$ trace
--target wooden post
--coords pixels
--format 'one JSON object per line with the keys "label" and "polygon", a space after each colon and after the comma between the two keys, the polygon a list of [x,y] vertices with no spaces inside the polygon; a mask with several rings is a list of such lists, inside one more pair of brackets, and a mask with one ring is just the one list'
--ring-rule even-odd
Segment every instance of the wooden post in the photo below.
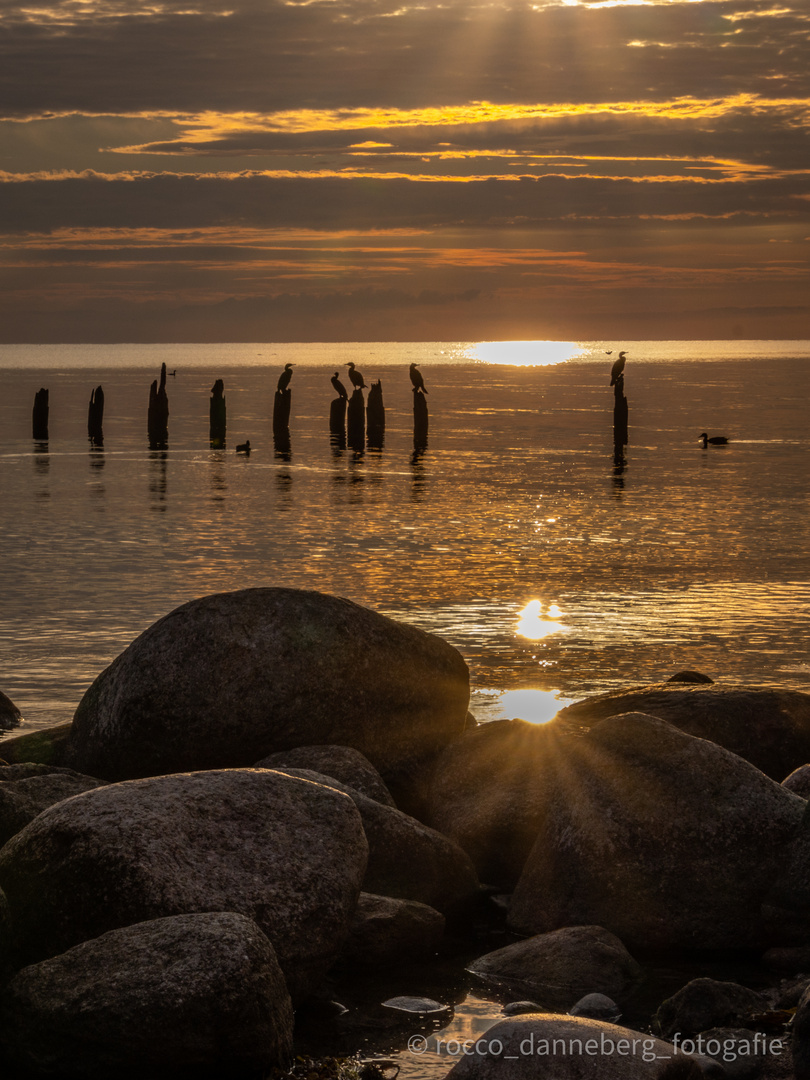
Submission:
{"label": "wooden post", "polygon": [[168,399],[166,391],[166,366],[164,362],[161,367],[160,384],[156,380],[151,383],[148,413],[148,434],[150,449],[163,449],[167,447],[168,441],[168,420],[169,414]]}
{"label": "wooden post", "polygon": [[369,447],[379,449],[383,448],[385,428],[385,412],[382,393],[381,380],[372,383],[369,393],[367,407],[367,420],[368,442]]}
{"label": "wooden post", "polygon": [[365,445],[365,402],[361,388],[356,388],[349,400],[348,409],[348,442],[352,449],[362,451]]}
{"label": "wooden post", "polygon": [[345,430],[347,399],[343,397],[338,397],[333,399],[330,405],[330,414],[329,429],[331,434],[345,437]]}
{"label": "wooden post", "polygon": [[614,452],[614,465],[620,466],[625,464],[624,449],[628,441],[628,406],[627,399],[624,394],[624,375],[620,374],[616,380],[614,387],[614,407],[613,430]]}
{"label": "wooden post", "polygon": [[414,388],[413,392],[414,436],[414,448],[419,449],[423,448],[427,445],[428,437],[428,410],[425,396],[419,388]]}
{"label": "wooden post", "polygon": [[36,441],[48,441],[49,435],[48,429],[49,423],[49,391],[45,388],[41,388],[35,395],[33,410],[33,439]]}
{"label": "wooden post", "polygon": [[211,390],[211,396],[209,408],[209,431],[210,445],[212,449],[220,449],[226,446],[226,402],[224,394],[224,383],[222,379],[217,379]]}
{"label": "wooden post", "polygon": [[291,407],[291,391],[288,389],[278,389],[275,394],[274,398],[273,419],[273,433],[277,436],[283,437],[285,433],[289,435],[289,422]]}
{"label": "wooden post", "polygon": [[101,384],[91,392],[88,410],[88,438],[93,446],[103,446],[103,426],[104,394]]}

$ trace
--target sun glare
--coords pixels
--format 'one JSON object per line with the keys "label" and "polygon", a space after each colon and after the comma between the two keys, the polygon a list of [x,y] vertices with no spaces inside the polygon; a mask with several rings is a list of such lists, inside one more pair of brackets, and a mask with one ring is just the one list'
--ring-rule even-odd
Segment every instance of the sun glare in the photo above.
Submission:
{"label": "sun glare", "polygon": [[505,716],[512,718],[521,719],[533,724],[545,724],[552,720],[557,713],[565,706],[572,703],[573,699],[563,698],[557,690],[548,691],[533,689],[521,689],[504,692],[500,701],[500,706]]}
{"label": "sun glare", "polygon": [[574,342],[550,341],[502,341],[498,342],[478,342],[472,350],[472,358],[482,363],[517,366],[550,366],[560,364],[583,355],[587,351]]}
{"label": "sun glare", "polygon": [[516,630],[517,635],[533,641],[537,641],[564,630],[564,626],[559,620],[563,613],[556,604],[549,605],[544,617],[542,610],[542,600],[531,600],[519,613],[519,619]]}

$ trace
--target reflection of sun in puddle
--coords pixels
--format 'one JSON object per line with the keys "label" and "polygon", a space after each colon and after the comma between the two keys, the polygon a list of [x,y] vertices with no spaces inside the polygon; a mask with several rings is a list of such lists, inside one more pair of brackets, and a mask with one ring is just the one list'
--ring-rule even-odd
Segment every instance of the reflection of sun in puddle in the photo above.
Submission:
{"label": "reflection of sun in puddle", "polygon": [[545,617],[542,613],[542,600],[531,600],[519,613],[519,619],[516,630],[518,635],[532,641],[539,641],[553,634],[564,631],[565,627],[559,620],[563,613],[556,604],[550,604],[547,609]]}

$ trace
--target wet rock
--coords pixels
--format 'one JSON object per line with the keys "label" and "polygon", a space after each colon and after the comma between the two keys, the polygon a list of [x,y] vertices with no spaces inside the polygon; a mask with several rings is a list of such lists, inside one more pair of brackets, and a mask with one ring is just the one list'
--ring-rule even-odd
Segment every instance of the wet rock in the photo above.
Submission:
{"label": "wet rock", "polygon": [[2,1044],[10,1064],[43,1076],[66,1078],[194,1077],[249,1076],[273,1067],[286,1065],[291,1056],[293,1016],[289,995],[272,946],[253,921],[235,913],[223,912],[179,916],[149,921],[114,930],[54,958],[21,970],[5,990],[2,1011]]}
{"label": "wet rock", "polygon": [[737,983],[719,981],[709,978],[696,978],[660,1005],[652,1020],[652,1029],[664,1039],[670,1039],[677,1034],[691,1036],[712,1028],[741,1026],[750,1015],[765,1010],[768,1006],[767,1000],[760,994]]}
{"label": "wet rock", "polygon": [[783,787],[805,799],[810,798],[810,764],[804,764],[795,769],[782,783]]}
{"label": "wet rock", "polygon": [[77,708],[66,764],[91,775],[117,779],[192,770],[247,766],[275,752],[309,744],[333,743],[355,747],[384,774],[433,755],[463,730],[469,697],[469,673],[460,653],[440,638],[392,620],[343,599],[314,592],[280,588],[258,588],[206,597],[181,606],[145,631],[96,679]]}
{"label": "wet rock", "polygon": [[210,911],[235,911],[254,919],[274,946],[296,1003],[314,988],[340,952],[360,890],[368,852],[360,816],[352,800],[337,790],[269,770],[227,770],[167,776],[115,784],[82,793],[45,811],[0,850],[0,885],[8,895],[21,962],[30,962],[52,956],[114,928],[163,916]]}
{"label": "wet rock", "polygon": [[38,763],[59,766],[64,764],[63,759],[68,738],[72,728],[72,723],[68,722],[40,729],[24,734],[5,739],[0,744],[3,759],[9,764],[26,763]]}
{"label": "wet rock", "polygon": [[548,810],[550,791],[549,782],[559,750],[560,738],[556,731],[520,720],[491,722],[470,732],[447,747],[436,760],[429,789],[425,819],[432,827],[448,836],[468,853],[482,881],[510,891],[516,885]]}
{"label": "wet rock", "polygon": [[794,769],[810,759],[810,695],[796,691],[715,685],[709,686],[687,686],[675,683],[665,683],[594,697],[567,707],[559,712],[554,722],[562,727],[594,727],[607,717],[630,712],[642,712],[665,720],[688,734],[712,741],[751,762],[773,779],[780,781]]}
{"label": "wet rock", "polygon": [[572,926],[517,942],[482,956],[469,965],[468,970],[480,977],[537,998],[550,1011],[567,1010],[589,991],[620,996],[630,989],[640,978],[641,970],[617,937],[598,926]]}
{"label": "wet rock", "polygon": [[105,782],[67,770],[52,771],[15,778],[12,774],[16,771],[22,773],[37,769],[51,770],[49,766],[13,765],[0,769],[0,846],[17,833],[45,809],[73,795],[105,785]]}
{"label": "wet rock", "polygon": [[673,1046],[651,1036],[593,1019],[554,1014],[535,1015],[504,1020],[489,1028],[476,1042],[472,1053],[463,1055],[447,1076],[447,1080],[533,1080],[543,1076],[563,1080],[658,1080],[667,1068],[677,1063],[679,1069],[670,1078],[700,1076],[689,1067],[694,1060],[707,1076],[723,1077],[722,1067],[709,1059],[677,1054]]}
{"label": "wet rock", "polygon": [[449,1006],[428,998],[405,996],[401,996],[389,999],[382,1003],[384,1007],[405,1013],[423,1016],[433,1016],[451,1011]]}
{"label": "wet rock", "polygon": [[299,747],[273,754],[256,762],[254,767],[276,769],[308,769],[334,779],[387,806],[396,806],[393,799],[380,775],[364,755],[351,747],[336,745],[313,745]]}
{"label": "wet rock", "polygon": [[621,1011],[615,1001],[601,993],[590,993],[581,998],[569,1011],[569,1015],[586,1017],[603,1021],[616,1024],[621,1018]]}
{"label": "wet rock", "polygon": [[763,903],[785,861],[787,850],[799,828],[806,804],[737,756],[708,741],[697,739],[654,717],[633,713],[606,719],[583,737],[571,740],[554,781],[557,793],[513,896],[508,921],[517,932],[536,933],[573,925],[600,925],[616,934],[629,948],[692,949],[751,948],[780,943],[776,924],[763,917]]}
{"label": "wet rock", "polygon": [[8,697],[4,693],[0,692],[0,731],[13,729],[19,725],[23,719],[20,711]]}
{"label": "wet rock", "polygon": [[363,891],[383,896],[416,901],[445,913],[461,902],[475,895],[480,887],[473,867],[464,851],[446,837],[396,809],[379,803],[348,786],[310,770],[286,769],[285,774],[333,787],[349,796],[358,808],[369,847],[368,865],[363,882]]}
{"label": "wet rock", "polygon": [[504,1005],[502,1011],[507,1016],[513,1016],[534,1013],[540,1013],[544,1011],[541,1005],[532,1001],[515,1001]]}
{"label": "wet rock", "polygon": [[444,935],[445,919],[438,911],[426,905],[412,901],[361,893],[352,921],[348,938],[344,946],[341,959],[354,964],[380,966],[428,956],[435,952]]}
{"label": "wet rock", "polygon": [[713,684],[714,680],[702,673],[690,669],[680,671],[669,677],[666,681],[670,683],[705,684]]}

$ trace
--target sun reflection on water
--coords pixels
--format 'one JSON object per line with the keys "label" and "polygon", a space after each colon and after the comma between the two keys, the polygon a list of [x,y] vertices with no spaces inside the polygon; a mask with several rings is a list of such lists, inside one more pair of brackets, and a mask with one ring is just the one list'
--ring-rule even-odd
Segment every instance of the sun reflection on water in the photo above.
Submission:
{"label": "sun reflection on water", "polygon": [[539,641],[551,635],[565,630],[564,626],[559,620],[564,614],[556,604],[549,604],[544,617],[542,610],[542,600],[531,600],[519,613],[519,619],[516,629],[518,635],[532,641]]}
{"label": "sun reflection on water", "polygon": [[536,341],[516,341],[482,342],[476,343],[471,350],[471,358],[483,363],[518,366],[550,366],[557,365],[586,354],[587,350],[576,342],[548,341],[534,340]]}

